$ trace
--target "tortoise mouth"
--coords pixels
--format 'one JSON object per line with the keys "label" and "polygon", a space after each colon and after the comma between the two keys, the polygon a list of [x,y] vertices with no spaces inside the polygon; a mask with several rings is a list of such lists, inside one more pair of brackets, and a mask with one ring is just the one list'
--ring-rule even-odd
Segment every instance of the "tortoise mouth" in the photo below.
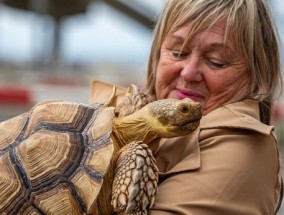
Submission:
{"label": "tortoise mouth", "polygon": [[185,133],[191,132],[197,129],[200,124],[200,120],[193,120],[191,121],[186,124],[181,125],[179,126],[183,132],[187,132]]}
{"label": "tortoise mouth", "polygon": [[199,122],[197,123],[199,123],[202,117],[203,116],[199,116],[197,117],[193,118],[195,119],[191,119],[178,123],[174,124],[177,126],[185,126],[191,124]]}

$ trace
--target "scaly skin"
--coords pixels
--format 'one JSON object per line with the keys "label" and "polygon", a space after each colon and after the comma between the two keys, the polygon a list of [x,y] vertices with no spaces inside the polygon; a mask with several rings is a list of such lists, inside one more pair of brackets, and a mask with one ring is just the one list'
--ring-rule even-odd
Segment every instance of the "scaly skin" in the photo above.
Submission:
{"label": "scaly skin", "polygon": [[168,99],[160,100],[150,103],[138,111],[128,116],[117,118],[114,120],[113,127],[113,136],[117,144],[120,148],[132,141],[142,141],[147,144],[153,141],[158,138],[169,138],[186,135],[194,131],[198,127],[201,116],[201,105],[189,99],[180,100]]}
{"label": "scaly skin", "polygon": [[139,110],[143,107],[149,103],[154,101],[154,99],[150,96],[141,92],[141,90],[135,85],[131,84],[128,88],[123,100],[118,104],[119,113],[119,117],[126,116],[131,114]]}
{"label": "scaly skin", "polygon": [[98,202],[99,214],[102,215],[112,214],[113,210],[110,204],[111,198],[111,191],[110,187],[114,177],[114,172],[117,158],[118,158],[121,148],[130,143],[140,141],[147,144],[151,147],[151,144],[155,143],[156,144],[160,138],[169,138],[186,135],[194,131],[198,127],[201,116],[201,105],[189,99],[179,100],[168,99],[164,100],[160,100],[150,103],[131,115],[117,118],[114,119],[113,126],[112,140],[113,140],[115,148],[115,156],[114,156],[108,173],[106,174],[102,188],[98,198]]}

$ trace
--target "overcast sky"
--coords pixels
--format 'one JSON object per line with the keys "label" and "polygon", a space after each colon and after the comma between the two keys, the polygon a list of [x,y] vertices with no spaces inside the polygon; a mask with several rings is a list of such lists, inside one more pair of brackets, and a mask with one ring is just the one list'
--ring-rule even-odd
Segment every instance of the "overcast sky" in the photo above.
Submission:
{"label": "overcast sky", "polygon": [[[148,29],[132,20],[115,10],[102,3],[94,3],[89,9],[86,14],[79,15],[66,19],[62,24],[62,34],[61,55],[66,62],[73,63],[93,63],[105,61],[111,61],[123,63],[140,63],[146,61],[149,51],[152,38],[152,32]],[[29,61],[35,58],[46,58],[52,54],[52,36],[53,22],[50,17],[37,15],[35,14],[13,9],[0,5],[0,58],[18,62],[25,61]],[[284,38],[284,0],[272,0],[275,15],[280,35],[283,42]],[[143,0],[146,6],[152,5],[157,13],[161,10],[164,0]],[[141,3],[142,0],[132,0]]]}
{"label": "overcast sky", "polygon": [[[96,3],[91,5],[86,14],[77,15],[66,19],[61,25],[61,54],[63,59],[68,62],[91,63],[106,61],[111,61],[125,63],[135,63],[145,61],[148,54],[152,38],[152,34],[151,30],[134,21],[112,8],[102,3]],[[28,61],[34,58],[44,58],[50,56],[52,49],[52,41],[54,22],[50,17],[38,15],[30,12],[26,12],[0,5],[0,58],[17,62]],[[161,1],[156,1],[155,8],[161,8]],[[152,0],[144,1],[147,5]],[[131,61],[128,60],[131,56]]]}

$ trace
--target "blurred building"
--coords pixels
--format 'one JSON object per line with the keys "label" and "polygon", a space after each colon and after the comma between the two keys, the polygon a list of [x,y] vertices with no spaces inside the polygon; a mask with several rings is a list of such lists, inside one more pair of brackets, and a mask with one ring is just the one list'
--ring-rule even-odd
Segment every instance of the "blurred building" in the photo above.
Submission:
{"label": "blurred building", "polygon": [[[39,100],[48,99],[60,99],[79,102],[88,102],[88,85],[91,78],[102,80],[124,86],[134,83],[141,86],[145,81],[145,74],[152,38],[152,33],[155,22],[164,5],[166,0],[50,0],[0,0],[0,120],[4,120],[27,110]],[[281,38],[284,38],[284,11],[283,0],[271,0],[271,4],[279,30]]]}
{"label": "blurred building", "polygon": [[143,85],[147,64],[147,59],[152,38],[152,32],[156,18],[159,14],[165,1],[161,0],[134,0],[130,1],[120,0],[63,0],[59,1],[51,0],[25,0],[21,1],[13,0],[1,0],[0,6],[0,121],[26,111],[39,100],[48,99],[60,99],[79,102],[88,102],[88,85],[91,78],[109,82],[124,86],[134,83],[139,85]]}

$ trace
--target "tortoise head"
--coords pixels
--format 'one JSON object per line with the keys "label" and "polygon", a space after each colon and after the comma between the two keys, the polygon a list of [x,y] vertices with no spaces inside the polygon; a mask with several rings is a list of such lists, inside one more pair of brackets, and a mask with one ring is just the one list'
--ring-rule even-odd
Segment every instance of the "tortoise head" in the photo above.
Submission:
{"label": "tortoise head", "polygon": [[202,110],[200,104],[189,99],[178,100],[174,99],[163,99],[165,100],[160,100],[153,102],[148,105],[148,113],[146,116],[152,128],[157,133],[159,137],[166,138],[181,136],[188,134],[194,131],[199,125],[200,120],[202,115]]}
{"label": "tortoise head", "polygon": [[202,115],[201,106],[200,104],[189,99],[180,100],[170,99],[165,99],[152,102],[148,104],[141,109],[134,113],[128,116],[117,118],[114,122],[113,131],[116,141],[120,147],[127,144],[132,141],[142,141],[145,143],[149,143],[159,138],[168,138],[186,135],[194,131],[199,125],[200,120]]}

